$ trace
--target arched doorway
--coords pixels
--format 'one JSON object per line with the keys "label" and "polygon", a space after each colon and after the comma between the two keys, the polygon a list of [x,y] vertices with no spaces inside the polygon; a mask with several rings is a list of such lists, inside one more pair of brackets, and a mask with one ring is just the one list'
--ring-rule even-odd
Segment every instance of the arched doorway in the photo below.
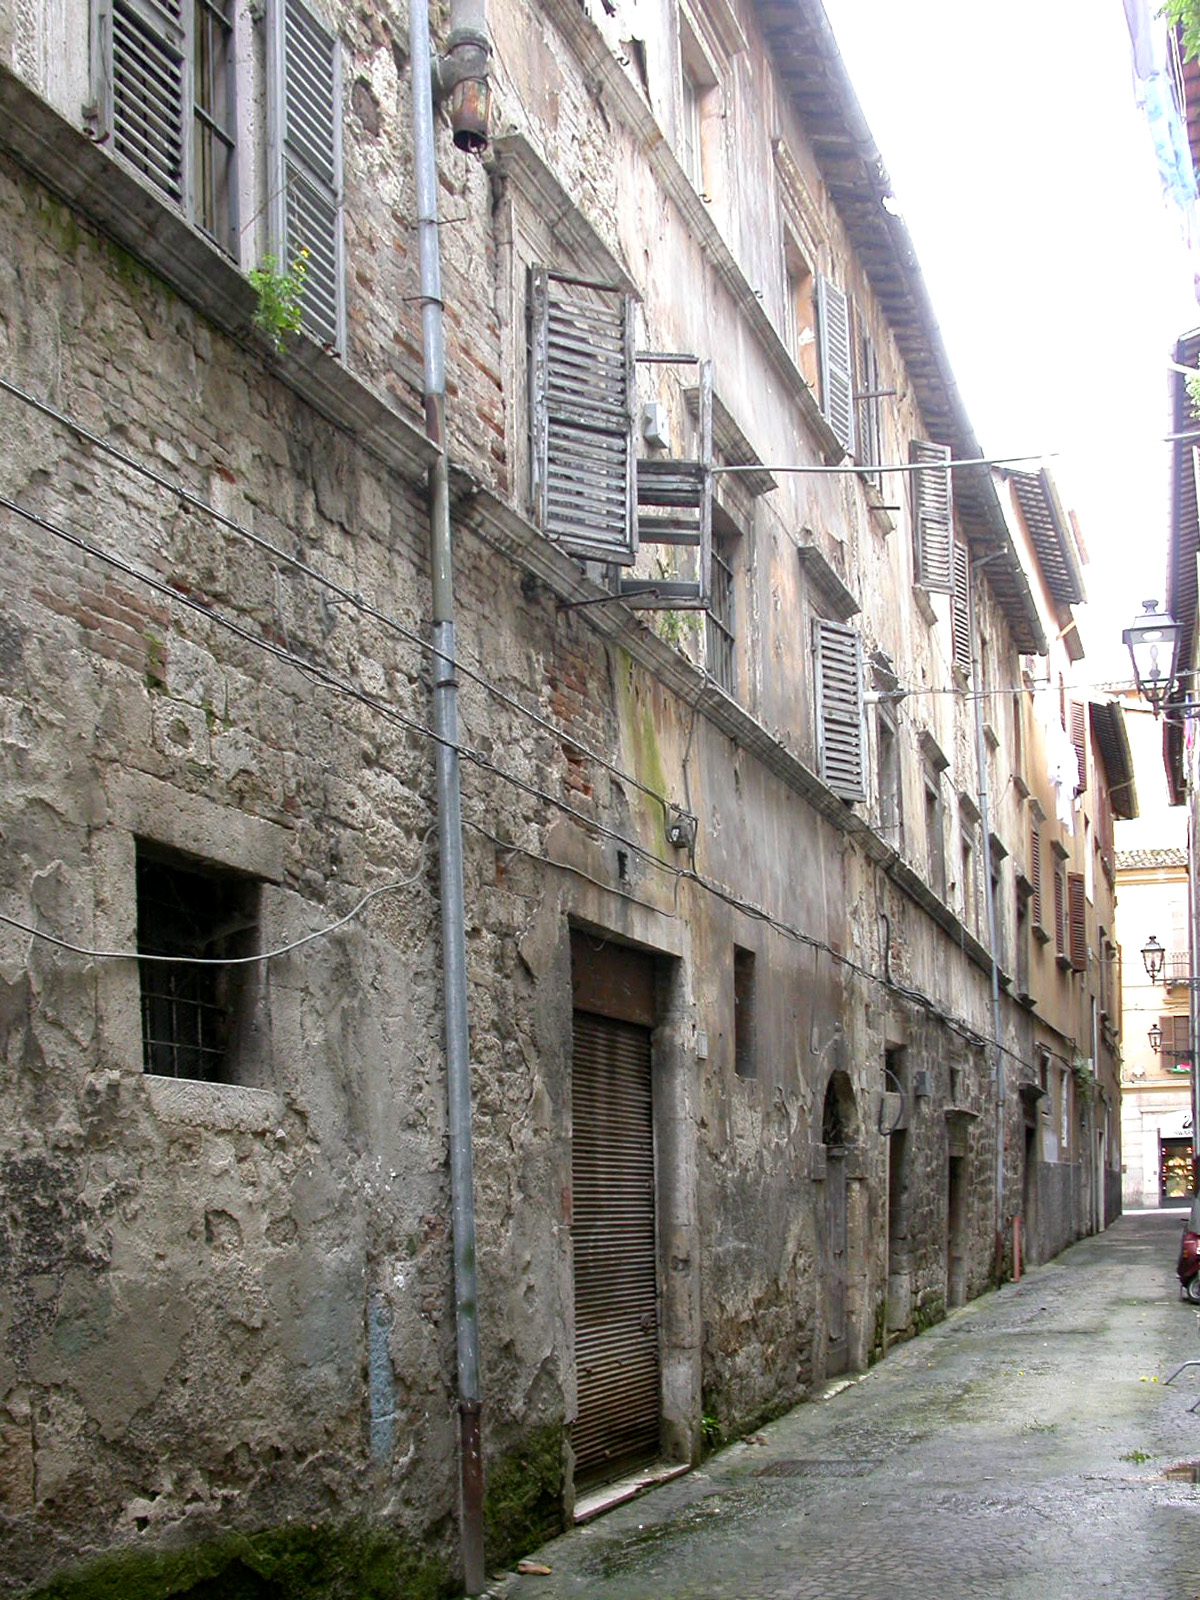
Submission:
{"label": "arched doorway", "polygon": [[847,1307],[849,1229],[848,1225],[847,1156],[858,1143],[859,1131],[857,1110],[852,1086],[846,1073],[840,1069],[831,1075],[825,1094],[822,1116],[822,1141],[825,1148],[825,1324],[827,1333],[826,1376],[835,1376],[847,1370],[850,1355]]}

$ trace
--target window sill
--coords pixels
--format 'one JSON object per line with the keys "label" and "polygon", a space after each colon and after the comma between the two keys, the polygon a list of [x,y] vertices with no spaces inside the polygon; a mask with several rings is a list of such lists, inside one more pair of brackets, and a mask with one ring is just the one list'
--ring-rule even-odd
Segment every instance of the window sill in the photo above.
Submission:
{"label": "window sill", "polygon": [[283,1102],[276,1093],[247,1086],[142,1074],[151,1108],[161,1121],[227,1132],[268,1133],[279,1127],[284,1115]]}
{"label": "window sill", "polygon": [[1057,966],[1063,971],[1070,971],[1074,970],[1070,957],[1059,952],[1055,957]]}
{"label": "window sill", "polygon": [[1036,924],[1031,929],[1032,935],[1037,942],[1044,945],[1050,942],[1051,936],[1048,931]]}
{"label": "window sill", "polygon": [[[438,452],[420,428],[404,418],[391,401],[348,370],[345,363],[306,337],[294,339],[278,357],[272,357],[250,329],[257,298],[246,277],[228,257],[112,155],[67,121],[11,71],[0,64],[0,148],[108,237],[157,275],[212,324],[255,355],[280,381],[387,465],[413,481],[421,480]],[[421,376],[411,361],[397,377],[416,397],[421,393]]]}

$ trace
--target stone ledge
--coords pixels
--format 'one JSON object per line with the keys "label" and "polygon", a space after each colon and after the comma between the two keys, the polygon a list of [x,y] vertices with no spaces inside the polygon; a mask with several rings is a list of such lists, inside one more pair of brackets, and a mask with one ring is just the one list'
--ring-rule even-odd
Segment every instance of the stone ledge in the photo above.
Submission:
{"label": "stone ledge", "polygon": [[[218,329],[248,348],[269,372],[330,422],[344,430],[365,449],[406,478],[419,481],[439,452],[422,430],[405,419],[387,399],[349,371],[343,362],[306,337],[296,338],[277,356],[250,338],[256,296],[244,274],[180,214],[106,150],[69,122],[0,62],[0,149],[171,287]],[[401,377],[420,395],[422,379],[414,364]]]}
{"label": "stone ledge", "polygon": [[246,1086],[181,1079],[145,1074],[143,1079],[151,1107],[162,1121],[228,1132],[268,1133],[279,1126],[284,1116],[283,1102],[276,1093]]}

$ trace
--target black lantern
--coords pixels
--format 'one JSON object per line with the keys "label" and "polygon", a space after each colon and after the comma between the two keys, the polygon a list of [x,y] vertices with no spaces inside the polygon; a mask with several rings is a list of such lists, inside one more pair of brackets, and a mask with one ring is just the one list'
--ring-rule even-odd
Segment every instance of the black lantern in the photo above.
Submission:
{"label": "black lantern", "polygon": [[1143,611],[1122,634],[1123,641],[1129,651],[1138,690],[1149,703],[1156,717],[1162,709],[1170,688],[1175,645],[1181,628],[1168,613],[1158,614],[1156,600],[1149,599],[1143,602]]}
{"label": "black lantern", "polygon": [[1156,983],[1163,973],[1165,964],[1165,950],[1154,935],[1151,935],[1146,944],[1141,947],[1141,954],[1147,974],[1152,984]]}
{"label": "black lantern", "polygon": [[1148,1031],[1148,1041],[1153,1052],[1158,1053],[1162,1045],[1163,1033],[1162,1029],[1159,1023],[1155,1022]]}

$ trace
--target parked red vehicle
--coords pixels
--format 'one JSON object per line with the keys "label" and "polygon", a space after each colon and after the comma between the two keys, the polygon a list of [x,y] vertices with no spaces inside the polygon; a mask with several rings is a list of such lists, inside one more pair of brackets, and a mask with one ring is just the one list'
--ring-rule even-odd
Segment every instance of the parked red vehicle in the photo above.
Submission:
{"label": "parked red vehicle", "polygon": [[1200,1304],[1200,1193],[1193,1200],[1191,1208],[1185,1222],[1177,1268],[1182,1293],[1193,1303]]}

